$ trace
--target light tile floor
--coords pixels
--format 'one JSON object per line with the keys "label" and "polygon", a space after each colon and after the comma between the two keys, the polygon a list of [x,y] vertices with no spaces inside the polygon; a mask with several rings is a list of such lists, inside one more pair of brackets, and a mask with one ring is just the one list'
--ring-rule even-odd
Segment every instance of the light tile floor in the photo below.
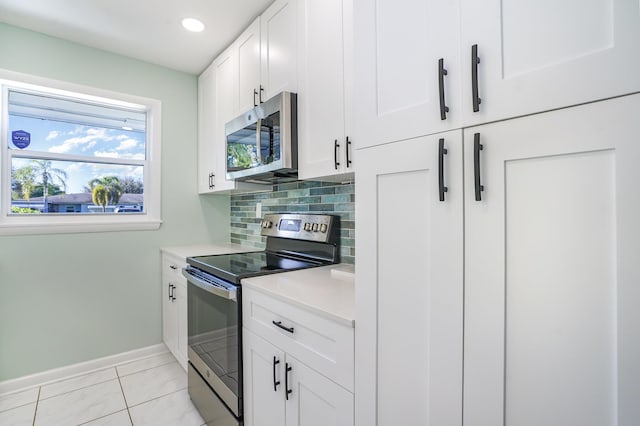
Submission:
{"label": "light tile floor", "polygon": [[13,393],[0,395],[0,426],[73,426],[80,425],[103,426],[142,426],[146,425],[161,426],[202,426],[204,422],[187,394],[187,376],[185,372],[170,353],[165,353],[83,375],[62,380]]}

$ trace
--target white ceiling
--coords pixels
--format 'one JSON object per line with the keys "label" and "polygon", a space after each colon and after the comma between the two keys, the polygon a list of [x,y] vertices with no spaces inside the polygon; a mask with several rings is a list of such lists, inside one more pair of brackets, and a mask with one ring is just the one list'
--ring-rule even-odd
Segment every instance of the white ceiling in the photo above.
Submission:
{"label": "white ceiling", "polygon": [[[274,0],[0,0],[0,21],[5,23],[160,65],[197,75],[258,16]],[[183,29],[180,22],[184,17],[194,17],[204,22],[206,29],[200,33],[192,33]]]}

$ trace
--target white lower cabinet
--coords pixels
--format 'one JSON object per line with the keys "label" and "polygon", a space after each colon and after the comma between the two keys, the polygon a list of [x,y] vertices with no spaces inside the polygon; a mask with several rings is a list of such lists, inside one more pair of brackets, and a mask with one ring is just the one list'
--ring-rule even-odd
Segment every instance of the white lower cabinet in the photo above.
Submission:
{"label": "white lower cabinet", "polygon": [[168,254],[162,254],[162,287],[163,291],[162,295],[163,299],[162,307],[163,327],[163,340],[171,352],[185,370],[187,369],[187,284],[186,280],[181,273],[181,269],[186,265],[185,260]]}
{"label": "white lower cabinet", "polygon": [[[639,120],[640,94],[465,130],[465,170],[469,172],[465,184],[465,323],[464,400],[465,426],[503,425],[592,426],[610,425],[625,426],[637,425],[640,413],[637,397],[640,393],[640,290],[640,221],[640,167]],[[476,139],[482,146],[479,159],[480,201],[476,201],[473,168]]]}
{"label": "white lower cabinet", "polygon": [[260,426],[353,426],[353,394],[270,343],[245,329],[243,339],[244,347],[245,425]]}
{"label": "white lower cabinet", "polygon": [[[358,426],[390,426],[395,424],[452,426],[461,424],[462,413],[463,224],[462,131],[453,131],[436,136],[429,136],[358,151],[363,164],[356,172],[357,186],[358,260],[356,280],[356,391],[358,406],[356,417]],[[443,174],[444,200],[440,202],[439,171]],[[439,155],[441,139],[443,167],[439,167]]]}
{"label": "white lower cabinet", "polygon": [[[282,308],[289,305],[243,287],[243,357],[245,426],[352,426],[354,422],[354,394],[344,386],[342,371],[351,371],[347,381],[352,384],[353,372],[353,329],[340,325],[335,326],[345,330],[345,334],[334,334],[335,329],[322,327],[318,328],[325,320],[296,307]],[[337,365],[333,372],[323,368],[321,363]],[[285,331],[271,322],[275,321],[294,332]],[[269,317],[269,323],[261,321]],[[341,354],[334,353],[338,347]],[[343,338],[350,335],[350,340]],[[328,355],[324,357],[323,349]]]}
{"label": "white lower cabinet", "polygon": [[[640,264],[637,260],[640,249],[640,166],[639,122],[640,95],[633,95],[547,113],[360,150],[357,174],[358,268],[356,279],[356,425],[361,426],[389,426],[398,424],[469,426],[567,426],[636,425],[640,412],[636,399],[640,392]],[[439,198],[439,141],[444,138],[443,173],[445,202]]]}

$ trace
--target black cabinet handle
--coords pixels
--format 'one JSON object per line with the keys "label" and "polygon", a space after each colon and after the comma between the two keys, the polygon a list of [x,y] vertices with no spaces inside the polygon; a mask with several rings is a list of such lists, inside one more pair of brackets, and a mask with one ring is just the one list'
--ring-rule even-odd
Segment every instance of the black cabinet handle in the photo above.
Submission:
{"label": "black cabinet handle", "polygon": [[210,173],[209,176],[209,189],[211,189],[215,188],[215,184],[214,181],[215,175],[214,173]]}
{"label": "black cabinet handle", "polygon": [[483,146],[480,142],[480,133],[474,133],[474,171],[475,193],[475,201],[481,201],[481,192],[484,191],[484,187],[481,183],[480,174],[480,151],[483,150]]}
{"label": "black cabinet handle", "polygon": [[170,301],[172,297],[172,287],[173,287],[171,283],[169,283],[168,288],[168,297]]}
{"label": "black cabinet handle", "polygon": [[444,156],[449,152],[444,146],[444,138],[439,138],[438,159],[438,164],[439,194],[439,198],[440,202],[445,201],[445,194],[448,190],[448,187],[444,185]]}
{"label": "black cabinet handle", "polygon": [[262,95],[264,91],[264,89],[262,85],[259,86],[260,91],[259,96],[259,103],[261,104],[263,103],[262,96]]}
{"label": "black cabinet handle", "polygon": [[335,139],[334,146],[334,166],[336,171],[337,169],[340,164],[338,161],[338,149],[340,146],[337,139]]}
{"label": "black cabinet handle", "polygon": [[277,321],[273,320],[272,323],[278,327],[288,332],[293,334],[294,333],[294,329],[293,327],[289,328],[283,325],[281,321]]}
{"label": "black cabinet handle", "polygon": [[346,136],[346,149],[345,147],[346,155],[346,167],[349,168],[352,162],[349,157],[349,152],[352,142],[350,141],[348,136]]}
{"label": "black cabinet handle", "polygon": [[176,300],[174,293],[174,291],[176,287],[172,284],[170,282],[169,287],[169,295],[168,293],[169,298],[172,302]]}
{"label": "black cabinet handle", "polygon": [[478,64],[480,63],[480,59],[478,55],[478,47],[476,43],[472,47],[471,57],[472,95],[473,108],[473,112],[479,112],[479,105],[481,104],[481,100],[478,93]]}
{"label": "black cabinet handle", "polygon": [[277,386],[280,385],[280,381],[277,381],[276,378],[276,367],[280,362],[280,360],[277,360],[276,356],[273,356],[273,377],[274,391],[277,392]]}
{"label": "black cabinet handle", "polygon": [[286,400],[290,399],[288,397],[291,392],[292,394],[292,389],[289,389],[289,385],[288,376],[289,372],[293,370],[290,364],[286,363],[285,364],[285,398]]}
{"label": "black cabinet handle", "polygon": [[447,71],[444,67],[444,59],[440,58],[438,62],[439,89],[440,116],[441,120],[447,119],[446,114],[449,110],[445,103],[444,82],[444,76],[447,75]]}
{"label": "black cabinet handle", "polygon": [[253,103],[255,108],[257,106],[256,97],[258,94],[257,90],[255,88],[253,91]]}

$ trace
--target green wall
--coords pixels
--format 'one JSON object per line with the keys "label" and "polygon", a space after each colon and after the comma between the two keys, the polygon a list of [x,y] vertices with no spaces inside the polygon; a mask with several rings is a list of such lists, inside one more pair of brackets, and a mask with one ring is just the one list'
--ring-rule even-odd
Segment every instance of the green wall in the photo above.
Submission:
{"label": "green wall", "polygon": [[162,225],[158,231],[148,231],[0,237],[0,381],[155,344],[161,342],[161,303],[160,248],[166,246],[229,240],[229,202],[226,196],[197,196],[196,174],[197,100],[197,80],[195,76],[65,41],[0,23],[0,68],[50,78],[162,100]]}

